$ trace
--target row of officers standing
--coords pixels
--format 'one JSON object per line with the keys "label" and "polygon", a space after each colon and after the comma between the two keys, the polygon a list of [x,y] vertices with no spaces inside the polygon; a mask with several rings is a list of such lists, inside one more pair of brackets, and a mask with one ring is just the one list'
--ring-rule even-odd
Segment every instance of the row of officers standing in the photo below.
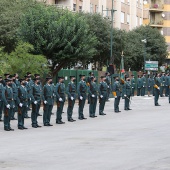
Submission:
{"label": "row of officers standing", "polygon": [[[115,76],[115,80],[112,85],[109,73],[106,73],[105,76],[101,76],[99,85],[96,82],[96,78],[93,73],[89,73],[87,80],[85,75],[79,75],[80,79],[77,88],[74,81],[76,80],[75,76],[70,76],[70,81],[66,87],[64,83],[64,77],[58,77],[58,82],[55,86],[51,77],[47,77],[44,87],[41,82],[39,74],[35,74],[33,79],[31,79],[32,75],[28,71],[24,79],[18,79],[18,74],[11,75],[6,73],[4,79],[0,75],[0,119],[2,122],[2,113],[4,113],[4,131],[11,131],[15,130],[11,128],[10,121],[15,119],[15,113],[17,113],[18,121],[18,129],[22,130],[27,129],[24,125],[24,118],[29,118],[28,113],[30,109],[30,105],[32,105],[31,118],[33,128],[42,127],[38,124],[37,117],[42,116],[39,112],[41,104],[43,105],[43,122],[44,126],[53,126],[50,123],[53,108],[55,100],[57,105],[56,118],[56,124],[62,124],[66,123],[62,121],[62,116],[64,104],[66,100],[66,93],[68,99],[67,114],[67,118],[70,123],[75,121],[72,117],[73,113],[73,109],[75,104],[76,99],[78,99],[78,119],[81,120],[87,119],[84,115],[84,107],[87,99],[88,99],[89,109],[89,117],[93,118],[97,117],[96,112],[97,101],[99,100],[99,115],[106,115],[104,112],[105,103],[109,100],[109,96],[111,91],[115,99],[114,104],[114,110],[116,113],[120,112],[119,105],[121,97],[125,99],[124,110],[130,110],[130,98],[134,95],[134,91],[136,87],[134,76],[133,75],[131,80],[129,76],[125,76],[125,80]],[[163,77],[159,74],[154,76],[154,83],[152,86],[154,90],[155,100],[155,106],[159,106],[158,101],[161,89],[161,77]],[[144,80],[145,74],[137,79],[137,90],[139,91],[143,91],[145,82]],[[139,89],[138,84],[142,84]]]}
{"label": "row of officers standing", "polygon": [[31,79],[32,74],[28,72],[25,76],[26,77],[18,80],[18,74],[11,75],[6,73],[4,79],[0,75],[0,119],[2,122],[2,113],[4,113],[4,119],[3,119],[5,131],[14,131],[11,127],[10,120],[16,120],[15,113],[17,113],[18,121],[18,129],[22,130],[27,129],[24,125],[24,118],[29,118],[28,113],[30,109],[30,105],[32,105],[31,118],[33,128],[42,127],[38,124],[37,117],[42,116],[39,112],[41,104],[43,105],[43,122],[44,126],[51,126],[50,121],[55,100],[57,105],[56,118],[56,124],[62,124],[66,123],[62,121],[62,116],[64,104],[66,100],[66,93],[68,97],[67,116],[68,122],[72,122],[76,121],[72,118],[72,116],[76,98],[79,102],[78,113],[78,119],[81,120],[87,119],[84,115],[84,108],[86,99],[88,98],[89,108],[89,117],[93,118],[98,117],[94,114],[96,114],[96,110],[98,95],[100,100],[99,109],[99,115],[105,115],[104,110],[105,103],[108,98],[109,85],[108,85],[106,76],[101,76],[101,81],[98,86],[96,82],[96,77],[91,73],[86,81],[85,75],[80,75],[80,81],[76,89],[75,80],[76,80],[75,76],[70,76],[70,81],[66,88],[64,82],[64,77],[58,77],[58,82],[55,86],[51,77],[47,77],[45,85],[43,87],[40,78],[40,74],[35,74],[33,79]]}

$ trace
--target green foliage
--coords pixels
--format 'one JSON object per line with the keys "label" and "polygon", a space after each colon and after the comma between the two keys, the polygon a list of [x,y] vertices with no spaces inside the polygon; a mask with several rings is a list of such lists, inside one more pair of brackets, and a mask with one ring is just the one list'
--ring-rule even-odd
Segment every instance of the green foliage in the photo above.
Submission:
{"label": "green foliage", "polygon": [[17,30],[20,22],[20,18],[23,14],[25,10],[32,6],[35,2],[32,0],[25,0],[27,1],[19,0],[0,0],[0,46],[4,46],[5,48],[4,50],[8,52],[11,52],[15,47],[18,41],[17,38]]}
{"label": "green foliage", "polygon": [[[154,29],[149,26],[141,26],[127,33],[127,39],[124,51],[125,51],[125,65],[126,69],[131,68],[131,70],[141,70],[143,66],[144,60],[144,54],[146,58],[146,62],[148,60],[159,61],[159,65],[162,65],[164,61],[168,54],[167,51],[167,45],[165,41],[165,39],[160,33],[158,29]],[[146,39],[147,43],[145,44],[140,40]]]}
{"label": "green foliage", "polygon": [[0,48],[0,59],[1,63],[0,68],[0,73],[1,75],[5,73],[6,72],[8,72],[12,74],[17,73],[22,77],[29,71],[33,73],[39,73],[42,75],[49,72],[49,70],[47,66],[47,60],[44,56],[40,55],[35,55],[31,53],[35,50],[34,49],[33,46],[27,43],[23,43],[21,42],[16,46],[15,50],[8,54],[8,53],[3,52],[3,48]]}
{"label": "green foliage", "polygon": [[28,42],[33,45],[37,54],[42,54],[52,61],[52,66],[53,74],[55,74],[62,68],[66,66],[75,65],[76,62],[81,61],[81,62],[90,60],[94,56],[96,52],[96,48],[95,48],[97,41],[95,36],[89,31],[89,27],[84,18],[77,13],[73,13],[68,11],[58,9],[51,6],[46,6],[42,4],[38,4],[32,8],[28,10],[22,19],[20,26],[19,32],[20,36],[24,41]]}

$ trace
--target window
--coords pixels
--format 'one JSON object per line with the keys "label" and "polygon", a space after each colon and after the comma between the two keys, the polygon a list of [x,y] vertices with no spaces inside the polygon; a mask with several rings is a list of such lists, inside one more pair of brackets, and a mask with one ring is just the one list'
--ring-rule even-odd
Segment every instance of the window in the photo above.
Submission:
{"label": "window", "polygon": [[138,26],[138,16],[136,16],[136,26]]}
{"label": "window", "polygon": [[95,13],[99,12],[98,11],[98,7],[99,6],[95,5]]}
{"label": "window", "polygon": [[124,3],[126,1],[122,0],[120,1]]}
{"label": "window", "polygon": [[121,12],[121,23],[124,23],[125,17],[125,13],[123,12]]}
{"label": "window", "polygon": [[142,25],[142,18],[140,18],[139,24]]}
{"label": "window", "polygon": [[90,4],[90,12],[93,13],[93,4]]}
{"label": "window", "polygon": [[131,15],[127,14],[127,24],[131,23],[130,22],[130,16]]}
{"label": "window", "polygon": [[79,6],[79,12],[82,12],[82,6]]}
{"label": "window", "polygon": [[73,11],[76,11],[76,4],[73,4]]}
{"label": "window", "polygon": [[108,10],[110,9],[106,8],[106,15],[107,17],[109,15],[109,11]]}

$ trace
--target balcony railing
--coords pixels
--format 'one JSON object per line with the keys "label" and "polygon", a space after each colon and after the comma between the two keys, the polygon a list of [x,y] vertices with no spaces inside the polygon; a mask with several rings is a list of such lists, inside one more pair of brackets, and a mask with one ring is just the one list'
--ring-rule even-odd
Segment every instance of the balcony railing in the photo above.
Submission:
{"label": "balcony railing", "polygon": [[152,21],[150,22],[150,26],[155,27],[163,27],[164,21],[162,20],[160,21]]}
{"label": "balcony railing", "polygon": [[155,12],[163,12],[164,8],[164,5],[162,4],[154,4],[150,5],[150,6],[149,10]]}
{"label": "balcony railing", "polygon": [[64,5],[60,4],[55,4],[54,6],[58,8],[63,9],[71,10],[71,7],[69,6]]}

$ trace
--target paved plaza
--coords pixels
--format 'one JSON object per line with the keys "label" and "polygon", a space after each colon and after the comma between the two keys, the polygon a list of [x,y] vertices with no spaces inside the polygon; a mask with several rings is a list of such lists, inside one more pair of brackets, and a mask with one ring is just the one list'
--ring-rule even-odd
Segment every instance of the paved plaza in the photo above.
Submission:
{"label": "paved plaza", "polygon": [[[59,125],[55,124],[55,115],[52,115],[51,122],[54,126],[52,127],[44,127],[36,129],[32,128],[30,119],[26,119],[25,125],[29,129],[21,131],[17,129],[17,121],[12,121],[12,126],[10,126],[16,130],[8,132],[3,131],[3,123],[0,121],[0,170],[170,170],[170,105],[167,97],[160,98],[159,102],[162,106],[158,107],[154,107],[153,97],[148,97],[134,97],[131,104],[132,111],[124,111],[124,100],[121,100],[120,107],[121,113],[114,113],[114,99],[106,103],[105,110],[106,116],[98,116],[98,105],[97,108],[97,118],[89,118],[88,115],[88,103],[85,107],[85,116],[89,119],[85,120],[78,120],[77,117],[78,104],[75,105],[74,113],[74,117],[77,121],[73,123],[67,122],[66,115],[67,106],[64,107],[63,120],[67,123],[64,125]],[[42,125],[42,117],[39,117],[39,124]],[[56,107],[54,107],[53,112],[56,112]]]}

